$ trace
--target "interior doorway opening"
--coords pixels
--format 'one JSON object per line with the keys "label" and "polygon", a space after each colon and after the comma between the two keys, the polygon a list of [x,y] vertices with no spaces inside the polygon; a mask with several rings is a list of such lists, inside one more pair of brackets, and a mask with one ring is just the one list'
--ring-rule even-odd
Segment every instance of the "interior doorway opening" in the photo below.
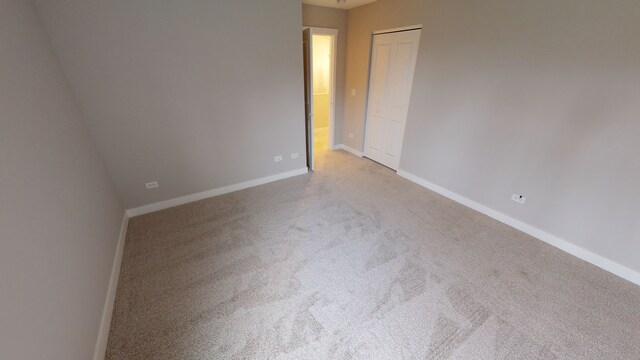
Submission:
{"label": "interior doorway opening", "polygon": [[313,99],[314,129],[314,154],[317,154],[328,149],[329,121],[330,106],[331,102],[330,96],[331,74],[331,49],[332,37],[327,35],[318,35],[314,34],[312,43],[313,63],[312,73],[313,79],[313,86],[312,93]]}
{"label": "interior doorway opening", "polygon": [[303,30],[304,63],[305,75],[305,111],[307,150],[307,165],[310,170],[314,170],[317,158],[322,156],[325,152],[334,148],[335,116],[336,48],[338,31],[334,29],[318,28],[311,27]]}

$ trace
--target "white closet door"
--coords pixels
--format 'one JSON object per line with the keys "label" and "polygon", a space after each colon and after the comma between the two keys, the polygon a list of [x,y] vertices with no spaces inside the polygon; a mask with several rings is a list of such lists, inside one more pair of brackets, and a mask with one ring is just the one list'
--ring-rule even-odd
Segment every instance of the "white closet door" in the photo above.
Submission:
{"label": "white closet door", "polygon": [[395,170],[398,168],[408,109],[421,29],[401,32],[374,35],[371,62],[365,140],[365,156]]}

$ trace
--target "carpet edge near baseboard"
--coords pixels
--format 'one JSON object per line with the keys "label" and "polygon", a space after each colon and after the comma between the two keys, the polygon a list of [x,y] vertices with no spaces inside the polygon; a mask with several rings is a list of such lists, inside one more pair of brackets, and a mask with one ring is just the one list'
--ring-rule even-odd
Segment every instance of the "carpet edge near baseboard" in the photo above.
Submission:
{"label": "carpet edge near baseboard", "polygon": [[95,346],[93,360],[102,360],[105,358],[110,328],[115,302],[121,265],[128,226],[129,218],[125,210],[123,217],[119,236],[115,252],[105,301]]}
{"label": "carpet edge near baseboard", "polygon": [[150,213],[181,205],[241,190],[300,175],[308,173],[308,167],[297,169],[268,176],[246,181],[196,193],[182,196],[166,200],[129,209],[126,212],[129,217],[133,217]]}
{"label": "carpet edge near baseboard", "polygon": [[418,176],[404,170],[398,169],[396,174],[414,183],[437,193],[474,210],[512,227],[578,258],[637,285],[640,285],[640,273],[605,257],[594,253],[566,240],[495,210],[433,183]]}

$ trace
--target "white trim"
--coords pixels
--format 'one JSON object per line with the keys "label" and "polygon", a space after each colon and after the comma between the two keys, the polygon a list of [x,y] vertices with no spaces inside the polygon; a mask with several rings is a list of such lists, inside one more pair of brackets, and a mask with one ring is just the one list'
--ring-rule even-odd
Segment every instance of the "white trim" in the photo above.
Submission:
{"label": "white trim", "polygon": [[415,25],[401,27],[381,30],[371,32],[374,35],[388,33],[395,32],[406,31],[422,29],[422,24],[419,24]]}
{"label": "white trim", "polygon": [[248,188],[280,180],[287,178],[308,173],[308,168],[305,167],[294,170],[234,184],[201,192],[175,198],[146,205],[130,209],[127,210],[127,216],[132,217],[149,213],[192,202],[220,195]]}
{"label": "white trim", "polygon": [[[314,89],[313,82],[314,78],[313,69],[313,28],[310,27],[302,31],[303,52],[303,62],[305,69],[304,73],[305,83],[305,99],[304,103],[305,107],[305,128],[306,150],[306,161],[309,171],[313,171],[315,164],[314,144],[315,144],[313,128],[314,130],[314,110],[315,106],[314,101]],[[304,58],[305,53],[307,58]]]}
{"label": "white trim", "polygon": [[358,157],[363,157],[363,152],[357,150],[347,145],[343,144],[338,144],[332,147],[333,150],[337,150],[339,149],[344,150]]}
{"label": "white trim", "polygon": [[504,214],[430,182],[424,179],[400,169],[396,173],[402,177],[479,212],[525,233],[598,267],[638,285],[640,285],[640,273],[576,245],[570,242]]}
{"label": "white trim", "polygon": [[123,218],[119,237],[115,253],[105,302],[98,335],[93,358],[95,360],[102,360],[105,358],[108,339],[111,322],[115,301],[120,271],[124,247],[128,225],[129,216],[125,213]]}

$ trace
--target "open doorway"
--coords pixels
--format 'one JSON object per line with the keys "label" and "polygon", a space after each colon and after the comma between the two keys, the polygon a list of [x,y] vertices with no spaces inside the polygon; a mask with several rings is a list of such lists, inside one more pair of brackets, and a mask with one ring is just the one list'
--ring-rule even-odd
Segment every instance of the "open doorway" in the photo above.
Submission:
{"label": "open doorway", "polygon": [[303,29],[303,35],[305,82],[305,100],[307,152],[307,165],[310,170],[315,170],[316,159],[334,147],[335,99],[335,76],[337,39],[338,31],[334,29],[318,28],[311,27]]}

